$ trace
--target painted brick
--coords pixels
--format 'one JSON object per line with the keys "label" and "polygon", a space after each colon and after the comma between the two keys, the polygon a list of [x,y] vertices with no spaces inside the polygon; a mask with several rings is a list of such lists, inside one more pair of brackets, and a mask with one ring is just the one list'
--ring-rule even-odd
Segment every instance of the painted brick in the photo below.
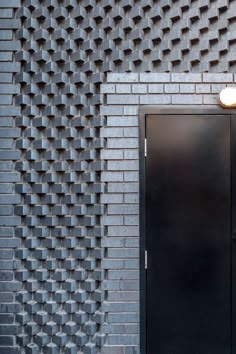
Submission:
{"label": "painted brick", "polygon": [[101,197],[101,202],[106,204],[111,203],[122,203],[123,201],[123,194],[102,194]]}
{"label": "painted brick", "polygon": [[[125,216],[124,219],[124,225],[139,225],[139,217],[134,215],[128,215],[130,216]],[[137,199],[138,201],[138,198]]]}
{"label": "painted brick", "polygon": [[163,93],[164,91],[164,85],[162,84],[149,84],[148,87],[148,92],[152,94],[153,93]]}
{"label": "painted brick", "polygon": [[122,160],[124,161],[108,161],[108,170],[112,171],[115,170],[120,170],[124,171],[131,170],[138,170],[138,161],[128,161]]}
{"label": "painted brick", "polygon": [[100,92],[105,94],[106,93],[115,93],[115,85],[113,84],[102,84],[100,88]]}
{"label": "painted brick", "polygon": [[[139,271],[137,270],[123,270],[122,274],[120,271],[114,270],[108,270],[108,279],[118,280],[121,279],[127,280],[130,279],[139,279]],[[125,303],[120,303],[121,306],[118,305],[118,309],[122,308],[124,305],[126,308],[124,311],[128,312],[128,308],[129,309],[133,308],[128,306],[130,305]],[[113,304],[115,307],[115,304],[113,303],[107,303],[111,305]],[[113,310],[116,311],[118,310]],[[112,311],[112,308],[111,309]]]}
{"label": "painted brick", "polygon": [[123,193],[127,193],[138,192],[139,188],[139,187],[138,183],[109,183],[107,184],[108,192],[114,193],[112,192]]}
{"label": "painted brick", "polygon": [[135,248],[131,249],[117,248],[109,248],[108,251],[108,258],[138,258],[139,256],[139,250]]}
{"label": "painted brick", "polygon": [[13,323],[14,319],[14,316],[11,314],[0,314],[0,323],[3,324],[9,324]]}
{"label": "painted brick", "polygon": [[140,354],[140,350],[139,346],[126,346],[125,349],[125,354]]}
{"label": "painted brick", "polygon": [[107,82],[115,82],[119,83],[120,82],[125,83],[134,82],[138,82],[139,79],[139,75],[136,73],[122,73],[124,74],[118,73],[120,74],[112,73],[108,73],[107,76]]}
{"label": "painted brick", "polygon": [[131,149],[133,150],[124,150],[123,155],[124,153],[124,159],[129,159],[127,160],[131,159],[138,160],[139,158],[139,150]]}
{"label": "painted brick", "polygon": [[18,94],[20,91],[20,87],[18,85],[6,84],[0,84],[0,94]]}
{"label": "painted brick", "polygon": [[204,95],[203,98],[203,103],[205,104],[212,105],[210,104],[214,105],[218,104],[218,95]]}
{"label": "painted brick", "polygon": [[118,115],[122,115],[123,117],[124,112],[124,108],[121,106],[116,106],[109,105],[105,106],[102,106],[100,110],[100,114],[105,116],[108,115],[108,116],[111,115],[111,116]]}
{"label": "painted brick", "polygon": [[157,83],[166,82],[170,82],[170,74],[168,73],[141,73],[140,76],[140,80],[141,84],[143,82],[150,83],[152,82]]}
{"label": "painted brick", "polygon": [[139,132],[138,128],[132,127],[128,127],[130,128],[124,128],[124,129],[123,133],[124,137],[137,137],[139,136]]}
{"label": "painted brick", "polygon": [[19,349],[20,348],[15,347],[17,348],[14,348],[6,346],[7,347],[2,346],[1,349],[1,354],[20,354]]}
{"label": "painted brick", "polygon": [[132,93],[137,94],[147,93],[147,85],[143,84],[133,84],[132,87]]}
{"label": "painted brick", "polygon": [[[3,62],[1,63],[0,72],[8,72],[6,73],[15,72],[19,72],[20,70],[20,64],[18,63]],[[4,44],[3,42],[3,46],[5,44],[6,46],[7,42],[5,42]],[[11,107],[14,108],[16,107]],[[1,45],[2,47],[2,44]],[[2,49],[3,51],[3,48]]]}
{"label": "painted brick", "polygon": [[[0,95],[0,105],[5,104],[3,105],[8,105],[12,104],[12,96],[10,95]],[[0,61],[1,59],[1,54],[0,56]]]}
{"label": "painted brick", "polygon": [[112,116],[107,118],[107,125],[110,126],[117,126],[115,127],[122,126],[122,127],[125,126],[134,127],[138,126],[138,117],[136,116],[122,117]]}
{"label": "painted brick", "polygon": [[9,118],[1,117],[0,118],[0,127],[11,127],[13,124],[13,119],[8,117]]}
{"label": "painted brick", "polygon": [[16,8],[20,7],[20,0],[1,0],[0,4],[0,8]]}
{"label": "painted brick", "polygon": [[123,148],[138,148],[138,139],[132,138],[108,138],[107,141],[107,147],[110,148],[118,148],[116,149]]}
{"label": "painted brick", "polygon": [[170,104],[171,102],[171,96],[167,95],[163,95],[159,94],[161,95],[148,95],[140,96],[140,104]]}
{"label": "painted brick", "polygon": [[3,29],[16,29],[20,28],[20,26],[21,24],[19,19],[1,19],[0,17],[0,28]]}
{"label": "painted brick", "polygon": [[[3,171],[11,171],[13,168],[13,162],[9,161],[0,161],[0,170]],[[1,156],[1,151],[0,153],[0,158]]]}
{"label": "painted brick", "polygon": [[0,304],[0,313],[15,313],[20,311],[21,309],[21,307],[19,303],[16,303],[13,302],[9,303],[4,303]]}
{"label": "painted brick", "polygon": [[12,81],[12,76],[14,76],[10,73],[0,73],[0,82],[3,83],[11,83]]}
{"label": "painted brick", "polygon": [[101,151],[101,158],[105,160],[122,159],[123,159],[123,151],[121,150],[116,150],[114,149],[106,150],[105,149]]}
{"label": "painted brick", "polygon": [[195,93],[195,85],[193,84],[180,84],[180,93]]}
{"label": "painted brick", "polygon": [[102,221],[103,225],[123,225],[123,216],[117,216],[119,215],[115,216],[117,215],[113,216],[115,215],[109,216],[110,215],[106,215],[102,217]]}
{"label": "painted brick", "polygon": [[123,137],[123,128],[109,128],[105,127],[107,128],[102,128],[101,131],[101,137]]}
{"label": "painted brick", "polygon": [[[1,44],[1,50],[10,51],[16,51],[21,49],[21,46],[19,41],[2,41]],[[14,66],[9,68],[11,68],[11,70],[7,70],[7,67],[3,70],[0,69],[1,72],[18,72]]]}
{"label": "painted brick", "polygon": [[18,128],[1,128],[0,131],[0,138],[16,138],[20,136],[20,129]]}
{"label": "painted brick", "polygon": [[0,52],[0,61],[12,61],[13,57],[13,53],[9,51],[10,52]]}
{"label": "painted brick", "polygon": [[[12,281],[13,279],[13,272],[11,271],[0,271],[0,280],[3,281]],[[6,260],[5,254],[9,255],[9,250],[5,250],[7,249],[1,251],[4,252],[0,254],[4,256],[2,256],[1,255],[1,259],[5,259],[3,258],[5,257]],[[13,258],[13,255],[10,255],[9,258]]]}
{"label": "painted brick", "polygon": [[179,93],[180,90],[179,85],[180,84],[166,84],[165,83],[164,88],[165,93]]}
{"label": "painted brick", "polygon": [[0,193],[0,204],[18,204],[20,201],[20,195],[16,194],[9,195],[8,194],[7,199],[5,194],[1,195]]}
{"label": "painted brick", "polygon": [[139,195],[137,194],[125,194],[124,199],[125,199],[124,202],[126,203],[130,203],[128,204],[133,203],[138,203],[139,201]]}
{"label": "painted brick", "polygon": [[107,345],[102,348],[102,354],[125,354],[124,350],[125,350],[123,346],[122,347],[120,346],[116,347],[118,346],[107,346]]}
{"label": "painted brick", "polygon": [[130,312],[126,313],[113,313],[111,312],[108,316],[108,323],[127,323],[138,322],[139,318],[138,319],[138,314],[137,312],[131,313]]}
{"label": "painted brick", "polygon": [[4,292],[19,291],[21,287],[21,283],[16,281],[7,282],[7,281],[5,282],[1,282],[0,285],[0,292]]}
{"label": "painted brick", "polygon": [[137,269],[139,265],[139,264],[138,260],[133,259],[129,260],[119,260],[107,259],[103,259],[101,263],[103,269],[127,269],[125,270],[132,269]]}
{"label": "painted brick", "polygon": [[124,333],[131,334],[138,334],[139,332],[139,325],[131,323],[127,324],[111,324],[107,325],[104,329],[105,330],[110,334],[120,334]]}
{"label": "painted brick", "polygon": [[101,175],[101,181],[104,182],[110,182],[114,181],[115,182],[122,182],[124,179],[123,172],[102,172]]}
{"label": "painted brick", "polygon": [[123,214],[121,215],[128,214],[138,214],[138,209],[137,205],[134,204],[130,205],[114,205],[110,204],[108,207],[108,214]]}
{"label": "painted brick", "polygon": [[7,250],[0,250],[0,258],[2,259],[13,258],[13,251],[9,249],[5,249]]}
{"label": "painted brick", "polygon": [[14,229],[11,227],[0,227],[0,236],[3,237],[13,237],[14,235]]}
{"label": "painted brick", "polygon": [[172,73],[171,76],[171,81],[174,82],[201,82],[202,80],[202,74],[200,73]]}
{"label": "painted brick", "polygon": [[3,226],[15,226],[20,225],[21,219],[20,217],[14,216],[4,216],[6,217],[0,216],[0,225]]}
{"label": "painted brick", "polygon": [[0,301],[4,303],[4,302],[8,302],[6,303],[10,302],[8,301],[13,302],[14,300],[14,298],[13,293],[0,293]]}
{"label": "painted brick", "polygon": [[20,151],[16,150],[7,150],[3,151],[0,151],[0,159],[3,160],[16,160],[20,159],[21,153],[20,155]]}
{"label": "painted brick", "polygon": [[108,344],[117,345],[121,344],[126,345],[138,345],[139,343],[139,337],[138,335],[134,335],[128,334],[130,335],[109,335],[108,338]]}
{"label": "painted brick", "polygon": [[130,248],[135,247],[139,247],[139,238],[134,236],[128,237],[130,238],[121,237],[117,237],[111,236],[113,237],[107,237],[102,239],[101,242],[104,248],[105,247],[128,247]]}
{"label": "painted brick", "polygon": [[[135,226],[109,226],[108,229],[108,235],[111,236],[124,236],[129,237],[139,235],[139,228]],[[131,206],[129,205],[128,204],[126,209],[130,210],[132,208],[128,208]],[[121,206],[116,206],[119,207]],[[110,206],[112,206],[111,204]],[[130,214],[132,214],[131,212]]]}
{"label": "painted brick", "polygon": [[211,91],[213,94],[217,93],[215,94],[219,94],[221,90],[225,88],[226,85],[224,84],[211,84]]}
{"label": "painted brick", "polygon": [[5,270],[18,269],[20,264],[18,261],[12,260],[0,260],[0,268],[1,270]]}
{"label": "painted brick", "polygon": [[139,281],[137,280],[131,280],[125,281],[121,280],[117,281],[113,280],[104,280],[102,284],[102,289],[110,291],[120,290],[125,291],[134,291],[139,290]]}
{"label": "painted brick", "polygon": [[134,182],[139,181],[139,173],[137,172],[131,171],[127,171],[125,172],[124,173],[124,181],[130,182]]}
{"label": "painted brick", "polygon": [[0,149],[6,149],[4,148],[8,149],[13,148],[13,139],[0,139]]}
{"label": "painted brick", "polygon": [[196,93],[210,93],[211,91],[211,85],[209,84],[196,84]]}
{"label": "painted brick", "polygon": [[233,80],[233,74],[229,73],[203,73],[203,82],[211,82],[209,83],[216,82],[220,82],[218,83],[225,82],[232,82]]}
{"label": "painted brick", "polygon": [[12,238],[10,239],[2,238],[1,236],[0,241],[0,248],[16,248],[20,246],[20,239],[16,238]]}
{"label": "painted brick", "polygon": [[11,40],[13,36],[12,31],[8,30],[0,30],[0,40]]}
{"label": "painted brick", "polygon": [[107,103],[110,104],[118,104],[122,105],[127,104],[138,104],[139,102],[139,96],[137,95],[124,95],[120,94],[118,95],[108,95],[107,98]]}
{"label": "painted brick", "polygon": [[131,116],[139,114],[138,113],[139,107],[137,106],[124,106],[124,115],[128,115],[127,116],[131,115]]}
{"label": "painted brick", "polygon": [[0,180],[1,184],[3,182],[19,182],[20,180],[20,174],[18,173],[13,172],[11,173],[4,172],[0,172]]}
{"label": "painted brick", "polygon": [[6,335],[2,335],[4,336],[0,336],[0,343],[2,347],[5,346],[13,346],[14,342],[14,336],[12,335],[10,336]]}
{"label": "painted brick", "polygon": [[7,8],[5,9],[1,9],[1,15],[0,13],[1,18],[12,18],[13,16],[13,9]]}
{"label": "painted brick", "polygon": [[172,104],[178,105],[183,104],[191,105],[198,104],[202,104],[203,100],[202,95],[186,95],[180,94],[182,95],[173,95],[172,98]]}
{"label": "painted brick", "polygon": [[1,207],[0,205],[0,215],[2,216],[6,215],[4,216],[7,216],[13,215],[13,207],[11,206],[6,206],[2,205]]}
{"label": "painted brick", "polygon": [[13,191],[13,184],[9,184],[5,183],[4,184],[0,184],[0,191],[1,195],[3,193],[12,193]]}
{"label": "painted brick", "polygon": [[131,85],[127,84],[116,84],[116,92],[117,94],[128,93],[126,94],[131,93]]}

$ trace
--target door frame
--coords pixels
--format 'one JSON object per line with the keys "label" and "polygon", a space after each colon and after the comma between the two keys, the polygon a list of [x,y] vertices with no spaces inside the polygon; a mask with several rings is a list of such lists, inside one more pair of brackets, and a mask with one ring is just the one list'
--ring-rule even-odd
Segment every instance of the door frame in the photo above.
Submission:
{"label": "door frame", "polygon": [[[182,105],[174,106],[149,105],[139,106],[139,187],[139,194],[140,232],[140,283],[140,354],[146,354],[147,325],[146,324],[146,294],[147,290],[145,262],[146,238],[146,165],[145,156],[146,122],[146,116],[151,115],[214,115],[224,115],[231,116],[231,122],[233,118],[235,122],[235,135],[236,133],[236,109],[224,108],[217,106],[197,106],[195,105],[187,107]],[[231,248],[231,326],[231,349],[231,354],[236,354],[236,308],[233,308],[232,303],[232,293],[236,295],[236,247]],[[236,220],[236,199],[234,205],[232,202],[232,191],[231,194],[231,229],[232,227],[232,215]],[[236,149],[236,138],[232,140],[232,129],[230,129],[230,151],[232,152],[232,148]],[[236,176],[236,157],[234,165],[232,162],[232,153],[231,154],[231,180],[232,178],[232,169],[234,169]],[[234,258],[235,260],[232,264],[232,254],[235,254]],[[236,306],[236,300],[234,306]]]}

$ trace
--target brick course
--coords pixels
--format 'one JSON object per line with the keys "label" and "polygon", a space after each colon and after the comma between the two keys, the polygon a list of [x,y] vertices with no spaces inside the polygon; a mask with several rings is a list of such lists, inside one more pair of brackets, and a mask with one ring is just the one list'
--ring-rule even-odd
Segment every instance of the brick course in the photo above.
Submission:
{"label": "brick course", "polygon": [[[139,322],[139,242],[140,238],[139,229],[139,161],[138,116],[140,105],[178,105],[191,106],[216,105],[218,94],[223,87],[234,85],[234,74],[220,74],[180,73],[172,74],[164,73],[157,74],[141,73],[138,77],[129,75],[107,74],[107,84],[102,84],[101,89],[106,96],[107,104],[101,107],[101,112],[106,116],[106,127],[101,131],[107,140],[107,145],[102,154],[107,166],[106,172],[101,173],[106,183],[106,194],[104,194],[103,201],[106,205],[106,212],[101,221],[107,226],[107,235],[102,242],[106,250],[106,257],[102,262],[102,267],[107,273],[107,280],[103,283],[107,294],[106,300],[103,304],[103,309],[106,314],[106,322],[103,326],[107,333],[108,339],[102,353],[139,353],[139,337],[140,333]],[[126,83],[132,83],[132,89],[130,92],[130,86]],[[122,95],[126,89],[126,96]]]}

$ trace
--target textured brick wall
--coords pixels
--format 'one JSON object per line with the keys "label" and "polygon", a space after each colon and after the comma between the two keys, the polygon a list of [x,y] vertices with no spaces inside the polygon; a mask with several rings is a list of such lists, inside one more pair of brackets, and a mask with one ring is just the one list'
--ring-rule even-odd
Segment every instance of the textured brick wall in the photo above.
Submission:
{"label": "textured brick wall", "polygon": [[16,345],[16,335],[18,331],[18,327],[15,321],[16,314],[21,308],[16,299],[16,295],[21,287],[21,283],[16,279],[14,271],[19,267],[19,262],[16,258],[15,253],[15,249],[19,246],[20,242],[15,236],[15,227],[20,224],[20,217],[15,215],[14,209],[14,205],[20,202],[20,198],[16,191],[15,183],[20,181],[20,175],[15,169],[15,161],[20,158],[20,151],[16,149],[15,141],[20,135],[20,129],[15,126],[15,116],[20,115],[20,107],[14,106],[14,96],[20,92],[20,87],[14,83],[14,74],[20,70],[20,64],[14,62],[14,52],[20,49],[20,44],[14,39],[14,32],[20,25],[20,21],[15,18],[15,9],[20,6],[20,0],[1,0],[0,3],[0,304],[0,354],[14,354],[17,352]]}
{"label": "textured brick wall", "polygon": [[[0,83],[0,123],[1,170],[0,175],[1,191],[0,240],[2,263],[2,314],[10,313],[0,319],[3,323],[0,353],[39,354],[76,354],[80,353],[129,354],[138,353],[139,344],[139,295],[138,256],[139,252],[138,209],[138,104],[212,104],[220,87],[234,80],[231,72],[235,72],[235,2],[194,0],[192,7],[188,1],[174,1],[52,0],[0,0],[0,41]],[[196,72],[225,72],[225,74],[193,74],[178,76],[183,71]],[[102,86],[109,71],[108,82]]]}
{"label": "textured brick wall", "polygon": [[106,272],[106,279],[103,284],[106,291],[106,300],[103,304],[106,321],[102,329],[109,334],[104,349],[104,353],[130,354],[139,353],[139,245],[140,238],[139,229],[139,181],[139,163],[138,114],[140,105],[173,106],[202,106],[218,105],[217,98],[219,91],[226,86],[236,86],[236,74],[182,73],[175,74],[163,73],[129,73],[124,74],[108,73],[107,78],[107,83],[101,86],[101,91],[106,97],[107,104],[101,107],[101,112],[106,118],[106,125],[101,131],[102,136],[107,140],[106,148],[102,151],[102,157],[107,163],[107,170],[102,173],[102,179],[106,184],[106,192],[102,197],[107,211],[102,220],[107,227],[106,237],[101,241],[106,250],[106,257],[101,263]]}

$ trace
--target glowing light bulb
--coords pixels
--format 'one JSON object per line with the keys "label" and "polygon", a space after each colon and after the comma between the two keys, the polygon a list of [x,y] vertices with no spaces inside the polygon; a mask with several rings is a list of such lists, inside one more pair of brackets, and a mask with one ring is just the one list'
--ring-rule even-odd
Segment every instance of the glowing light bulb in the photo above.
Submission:
{"label": "glowing light bulb", "polygon": [[221,105],[221,106],[226,107],[236,107],[236,88],[232,87],[226,87],[220,92],[219,97],[219,101]]}

